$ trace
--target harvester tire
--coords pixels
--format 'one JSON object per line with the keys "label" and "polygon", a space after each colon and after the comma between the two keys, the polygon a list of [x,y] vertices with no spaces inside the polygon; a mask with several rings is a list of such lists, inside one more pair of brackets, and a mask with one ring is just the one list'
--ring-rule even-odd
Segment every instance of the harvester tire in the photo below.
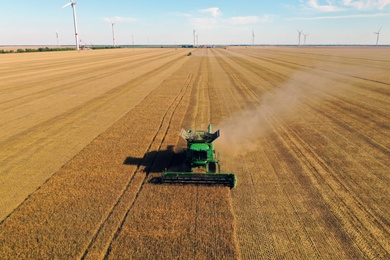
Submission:
{"label": "harvester tire", "polygon": [[217,167],[216,163],[211,162],[210,164],[209,162],[209,171],[212,173],[216,173],[217,169]]}

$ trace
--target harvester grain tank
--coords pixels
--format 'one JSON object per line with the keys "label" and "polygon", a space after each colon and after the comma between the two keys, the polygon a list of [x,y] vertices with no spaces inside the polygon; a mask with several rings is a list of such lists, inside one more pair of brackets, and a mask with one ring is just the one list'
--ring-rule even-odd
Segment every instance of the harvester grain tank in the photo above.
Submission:
{"label": "harvester grain tank", "polygon": [[236,186],[237,181],[235,173],[221,173],[219,161],[213,143],[220,135],[220,131],[218,130],[214,133],[212,133],[212,128],[210,124],[207,131],[199,130],[187,130],[182,129],[180,134],[183,139],[187,141],[185,165],[186,164],[189,170],[190,171],[174,172],[164,171],[162,175],[162,183],[178,183],[211,184],[221,184],[230,186],[232,188]]}

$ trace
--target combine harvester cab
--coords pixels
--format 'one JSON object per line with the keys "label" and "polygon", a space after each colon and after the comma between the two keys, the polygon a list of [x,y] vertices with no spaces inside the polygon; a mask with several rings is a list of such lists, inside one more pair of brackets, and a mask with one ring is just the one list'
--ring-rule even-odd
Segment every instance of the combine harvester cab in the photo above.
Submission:
{"label": "combine harvester cab", "polygon": [[219,184],[226,185],[232,188],[236,186],[237,181],[235,173],[221,173],[219,162],[216,155],[216,151],[214,150],[213,141],[217,139],[220,135],[219,129],[214,133],[212,133],[212,128],[210,124],[208,127],[208,131],[190,130],[187,131],[182,128],[180,136],[187,141],[186,156],[185,164],[191,169],[187,172],[174,172],[164,171],[162,175],[162,183],[179,183],[186,184],[184,183],[197,184]]}

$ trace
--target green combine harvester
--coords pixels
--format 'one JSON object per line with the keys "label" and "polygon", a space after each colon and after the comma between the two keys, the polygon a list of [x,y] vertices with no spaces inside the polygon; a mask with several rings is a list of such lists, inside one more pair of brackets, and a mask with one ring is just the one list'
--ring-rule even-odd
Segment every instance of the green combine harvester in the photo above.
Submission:
{"label": "green combine harvester", "polygon": [[213,144],[213,141],[217,139],[220,135],[219,130],[212,134],[212,128],[210,124],[208,127],[208,131],[190,130],[187,131],[183,129],[181,131],[181,137],[187,141],[186,157],[185,162],[190,171],[178,172],[174,172],[164,171],[162,175],[162,183],[177,183],[208,184],[218,184],[227,185],[232,188],[236,186],[237,181],[234,173],[220,173],[220,167]]}

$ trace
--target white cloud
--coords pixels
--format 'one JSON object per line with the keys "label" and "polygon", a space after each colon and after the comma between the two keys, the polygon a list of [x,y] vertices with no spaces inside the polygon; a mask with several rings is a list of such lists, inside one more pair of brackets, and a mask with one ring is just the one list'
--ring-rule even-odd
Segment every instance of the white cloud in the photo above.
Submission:
{"label": "white cloud", "polygon": [[360,18],[365,18],[384,17],[390,17],[390,13],[379,13],[375,14],[363,14],[349,15],[331,16],[327,16],[309,17],[300,17],[288,18],[285,20],[326,20],[341,19]]}
{"label": "white cloud", "polygon": [[306,8],[311,9],[313,9],[320,12],[333,12],[342,10],[342,8],[334,4],[334,1],[330,0],[326,0],[326,4],[320,4],[318,0],[308,0],[306,4]]}
{"label": "white cloud", "polygon": [[220,8],[216,7],[211,7],[213,8],[202,9],[198,11],[201,13],[203,13],[208,14],[214,17],[217,17],[222,15],[222,11],[221,13]]}
{"label": "white cloud", "polygon": [[216,7],[212,7],[214,8],[210,8],[199,10],[196,12],[211,15],[207,17],[203,16],[202,17],[190,16],[189,20],[193,27],[197,30],[202,30],[200,29],[209,30],[213,30],[219,28],[228,28],[233,29],[231,28],[239,27],[244,25],[248,25],[273,22],[271,21],[276,17],[272,15],[257,16],[251,15],[253,16],[241,16],[225,17],[221,17],[222,13],[220,9]]}
{"label": "white cloud", "polygon": [[261,17],[260,18],[260,22],[263,23],[270,23],[274,21],[276,17],[275,15],[265,15]]}
{"label": "white cloud", "polygon": [[379,9],[377,10],[382,10],[388,5],[390,5],[390,0],[343,0],[343,5],[355,8],[358,10],[373,10]]}
{"label": "white cloud", "polygon": [[350,9],[365,10],[383,10],[386,6],[390,5],[390,0],[337,0],[339,1],[333,0],[301,0],[301,3],[303,3],[303,9],[310,10],[314,10],[320,12],[334,12],[346,10]]}
{"label": "white cloud", "polygon": [[122,17],[116,16],[114,17],[108,18],[104,18],[104,20],[110,23],[112,22],[116,23],[117,22],[136,22],[139,20],[136,18],[126,17]]}

